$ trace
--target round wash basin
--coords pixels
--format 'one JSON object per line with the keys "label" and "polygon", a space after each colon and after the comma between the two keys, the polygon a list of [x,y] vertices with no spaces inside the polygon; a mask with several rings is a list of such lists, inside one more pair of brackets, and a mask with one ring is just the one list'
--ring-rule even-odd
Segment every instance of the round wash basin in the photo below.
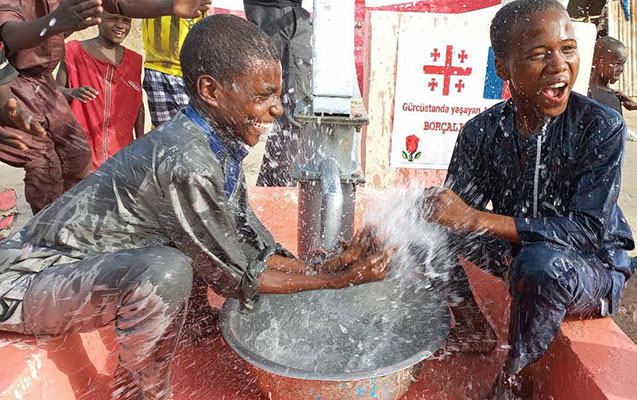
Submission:
{"label": "round wash basin", "polygon": [[406,285],[398,281],[386,280],[338,290],[308,291],[290,295],[261,295],[253,310],[242,310],[238,300],[230,299],[224,303],[221,321],[221,332],[233,350],[246,360],[258,386],[265,397],[273,400],[306,399],[332,400],[365,397],[388,399],[398,399],[405,393],[420,363],[441,347],[450,330],[450,315],[447,305],[434,293],[417,284]]}

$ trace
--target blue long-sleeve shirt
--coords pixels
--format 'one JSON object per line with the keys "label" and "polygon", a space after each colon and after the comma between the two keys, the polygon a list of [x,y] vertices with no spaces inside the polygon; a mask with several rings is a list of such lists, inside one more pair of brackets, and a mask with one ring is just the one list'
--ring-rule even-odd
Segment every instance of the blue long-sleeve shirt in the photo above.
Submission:
{"label": "blue long-sleeve shirt", "polygon": [[572,93],[564,113],[554,118],[539,132],[525,140],[515,129],[515,108],[511,100],[497,104],[469,121],[464,127],[458,138],[449,169],[446,184],[471,207],[482,211],[491,201],[494,213],[513,217],[522,246],[540,242],[549,243],[590,254],[595,254],[611,268],[623,273],[627,280],[631,275],[626,251],[634,248],[632,233],[617,203],[621,182],[621,168],[623,159],[626,128],[622,117],[613,110],[576,93]]}

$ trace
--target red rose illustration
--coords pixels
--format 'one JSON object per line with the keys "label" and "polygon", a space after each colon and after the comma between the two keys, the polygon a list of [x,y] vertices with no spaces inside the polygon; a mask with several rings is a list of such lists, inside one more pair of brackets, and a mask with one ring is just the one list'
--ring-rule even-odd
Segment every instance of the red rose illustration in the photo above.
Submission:
{"label": "red rose illustration", "polygon": [[418,146],[420,139],[415,135],[410,135],[406,137],[406,151],[402,151],[402,157],[410,162],[412,162],[420,157],[422,152],[418,151]]}
{"label": "red rose illustration", "polygon": [[411,135],[406,137],[406,149],[408,153],[414,153],[416,152],[418,148],[418,144],[420,139],[415,135]]}

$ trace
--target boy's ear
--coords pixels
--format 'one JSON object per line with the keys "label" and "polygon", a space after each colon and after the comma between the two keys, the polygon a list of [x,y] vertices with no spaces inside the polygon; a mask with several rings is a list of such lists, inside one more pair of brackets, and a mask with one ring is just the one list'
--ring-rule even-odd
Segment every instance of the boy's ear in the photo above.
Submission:
{"label": "boy's ear", "polygon": [[506,62],[503,60],[499,58],[495,58],[494,63],[497,76],[504,81],[509,81],[511,76],[509,69]]}
{"label": "boy's ear", "polygon": [[221,99],[223,95],[223,85],[209,75],[202,75],[197,78],[197,86],[198,94],[201,100],[208,105],[212,107],[218,107]]}

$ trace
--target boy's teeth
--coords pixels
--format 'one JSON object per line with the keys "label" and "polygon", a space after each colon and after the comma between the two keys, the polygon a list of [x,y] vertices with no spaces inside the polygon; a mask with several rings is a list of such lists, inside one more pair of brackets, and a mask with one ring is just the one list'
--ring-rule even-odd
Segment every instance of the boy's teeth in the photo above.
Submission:
{"label": "boy's teeth", "polygon": [[565,86],[567,84],[563,83],[558,83],[554,84],[548,87],[551,88],[560,88]]}
{"label": "boy's teeth", "polygon": [[271,124],[269,123],[255,123],[252,125],[254,125],[260,128],[264,128],[268,129]]}

